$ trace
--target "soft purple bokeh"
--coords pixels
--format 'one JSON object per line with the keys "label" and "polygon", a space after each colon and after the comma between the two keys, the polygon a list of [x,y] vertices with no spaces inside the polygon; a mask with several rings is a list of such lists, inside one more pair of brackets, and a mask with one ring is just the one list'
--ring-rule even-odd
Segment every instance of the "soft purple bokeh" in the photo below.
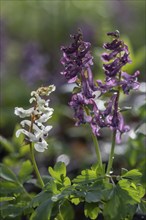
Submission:
{"label": "soft purple bokeh", "polygon": [[46,64],[48,63],[49,59],[49,57],[48,56],[41,53],[40,54],[40,49],[38,44],[33,42],[32,43],[28,43],[24,48],[22,60],[22,68],[21,75],[22,79],[23,79],[30,85],[37,83],[39,81],[44,81],[47,75],[47,71]]}

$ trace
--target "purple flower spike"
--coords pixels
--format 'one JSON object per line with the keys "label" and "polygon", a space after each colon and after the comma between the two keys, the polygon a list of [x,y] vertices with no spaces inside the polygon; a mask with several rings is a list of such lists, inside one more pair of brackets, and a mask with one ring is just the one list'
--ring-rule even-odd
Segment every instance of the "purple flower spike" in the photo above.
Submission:
{"label": "purple flower spike", "polygon": [[79,31],[77,35],[74,35],[70,37],[73,38],[74,42],[68,47],[61,47],[61,49],[63,52],[63,56],[61,60],[61,62],[63,65],[65,69],[62,73],[68,81],[69,83],[76,82],[77,78],[80,78],[80,74],[89,68],[90,68],[90,65],[93,65],[92,59],[93,59],[90,53],[90,49],[91,45],[89,42],[85,42],[83,41],[81,32]]}
{"label": "purple flower spike", "polygon": [[[106,76],[111,77],[116,77],[117,73],[118,74],[122,67],[128,63],[131,63],[129,56],[128,46],[124,44],[124,42],[119,39],[119,33],[117,30],[116,32],[111,32],[106,34],[109,36],[111,36],[114,38],[112,42],[110,43],[105,43],[103,46],[103,48],[107,49],[108,51],[107,53],[103,53],[101,57],[104,62],[106,62],[107,63],[103,64],[103,68],[105,71]],[[109,52],[110,51],[112,52]]]}

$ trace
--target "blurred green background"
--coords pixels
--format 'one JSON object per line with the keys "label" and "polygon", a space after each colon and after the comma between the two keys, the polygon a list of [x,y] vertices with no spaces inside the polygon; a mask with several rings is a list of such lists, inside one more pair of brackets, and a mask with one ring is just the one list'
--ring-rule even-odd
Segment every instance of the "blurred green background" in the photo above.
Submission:
{"label": "blurred green background", "polygon": [[[126,0],[122,1],[118,0],[109,0],[105,1],[95,0],[65,1],[67,0],[47,0],[21,0],[1,0],[1,16],[0,20],[1,32],[1,41],[0,46],[1,54],[0,58],[1,68],[1,120],[0,125],[3,138],[8,138],[11,143],[2,138],[3,147],[1,149],[4,162],[9,165],[13,165],[27,152],[27,148],[18,146],[23,143],[17,143],[14,133],[14,129],[19,120],[14,114],[14,107],[17,106],[27,108],[29,104],[30,92],[39,86],[52,84],[56,84],[56,92],[50,96],[50,106],[54,108],[54,116],[48,123],[54,125],[48,140],[49,146],[48,151],[38,156],[44,172],[45,164],[49,165],[60,159],[59,154],[65,160],[71,170],[95,161],[91,138],[87,127],[82,127],[78,128],[74,127],[73,113],[68,106],[71,96],[71,88],[67,86],[65,79],[60,73],[63,69],[60,63],[60,59],[62,55],[60,49],[61,45],[68,45],[71,41],[68,35],[76,33],[78,28],[82,29],[85,41],[92,42],[92,53],[94,57],[94,65],[93,70],[95,79],[103,79],[103,71],[100,56],[103,51],[102,46],[104,42],[108,41],[106,33],[110,31],[119,30],[122,38],[128,45],[133,63],[125,68],[130,73],[134,73],[138,68],[141,72],[139,79],[140,83],[145,82],[146,62],[145,37],[146,27],[145,23],[146,17],[146,4],[145,0]],[[131,140],[127,136],[123,139],[123,143],[116,148],[117,160],[117,168],[124,165],[133,167],[137,166],[137,161],[144,157],[145,150],[143,145],[144,139],[141,133],[136,135],[134,132],[130,134]],[[145,120],[144,99],[145,96],[144,91],[145,84],[143,83],[139,92],[133,93],[128,97],[122,98],[121,103],[133,106],[133,110],[125,114],[126,119],[133,129]],[[103,160],[107,161],[110,143],[109,134],[105,132],[99,139],[102,152]],[[131,163],[128,155],[137,150]],[[139,143],[137,143],[137,135]],[[120,165],[119,161],[120,156]]]}

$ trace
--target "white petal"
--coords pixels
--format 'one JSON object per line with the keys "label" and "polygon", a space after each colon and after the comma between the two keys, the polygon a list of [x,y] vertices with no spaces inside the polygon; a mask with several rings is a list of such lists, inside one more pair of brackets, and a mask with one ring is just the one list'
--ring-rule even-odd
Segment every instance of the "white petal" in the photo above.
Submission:
{"label": "white petal", "polygon": [[52,126],[46,126],[44,130],[43,131],[43,138],[46,138],[47,137],[49,132],[52,128]]}
{"label": "white petal", "polygon": [[48,144],[47,143],[44,139],[42,142],[38,142],[34,144],[34,149],[35,147],[36,151],[40,152],[44,152],[45,150],[46,149],[47,149]]}
{"label": "white petal", "polygon": [[48,118],[49,120],[52,116],[52,112],[48,112],[50,113],[44,114],[37,120],[35,121],[38,123],[44,123],[48,121]]}
{"label": "white petal", "polygon": [[[45,126],[41,125],[41,129],[35,124],[33,122],[33,125],[34,133],[40,133],[43,131],[41,130],[45,128]],[[21,123],[22,127],[25,127],[25,125],[28,125],[29,128],[31,125],[31,121],[29,120],[24,120],[22,121],[21,121],[20,125]]]}
{"label": "white petal", "polygon": [[99,110],[101,110],[101,111],[106,109],[105,104],[104,106],[105,103],[106,102],[98,99],[96,99],[94,100]]}
{"label": "white petal", "polygon": [[[42,128],[41,129],[35,124],[33,124],[34,133],[35,132],[36,132],[40,133]],[[43,125],[42,124],[42,126],[43,126]]]}
{"label": "white petal", "polygon": [[49,132],[52,128],[52,126],[46,126],[44,130],[44,132]]}
{"label": "white petal", "polygon": [[30,128],[31,124],[31,121],[29,120],[24,120],[19,123],[23,126],[21,127],[25,127],[25,125],[28,125]]}
{"label": "white petal", "polygon": [[93,95],[95,95],[95,99],[96,99],[100,96],[101,92],[99,91],[95,91],[94,90]]}
{"label": "white petal", "polygon": [[25,129],[20,129],[16,131],[16,137],[18,138],[19,137],[22,132],[23,134],[23,130]]}
{"label": "white petal", "polygon": [[35,142],[38,141],[35,135],[29,132],[24,129],[20,129],[16,131],[16,137],[20,137],[18,136],[22,133],[26,136],[28,137],[31,142]]}
{"label": "white petal", "polygon": [[33,97],[31,98],[30,98],[29,102],[31,103],[37,100],[35,99],[37,98]]}
{"label": "white petal", "polygon": [[37,92],[36,91],[32,91],[31,94],[31,96],[36,96],[37,94]]}
{"label": "white petal", "polygon": [[32,113],[34,109],[33,107],[27,110],[22,109],[24,108],[15,107],[15,112],[14,110],[15,115],[17,115],[21,118],[29,117]]}
{"label": "white petal", "polygon": [[52,114],[54,110],[54,109],[47,106],[46,107],[46,103],[44,107],[44,105],[40,105],[38,106],[38,110],[42,112],[42,113],[46,113],[45,114],[50,112]]}

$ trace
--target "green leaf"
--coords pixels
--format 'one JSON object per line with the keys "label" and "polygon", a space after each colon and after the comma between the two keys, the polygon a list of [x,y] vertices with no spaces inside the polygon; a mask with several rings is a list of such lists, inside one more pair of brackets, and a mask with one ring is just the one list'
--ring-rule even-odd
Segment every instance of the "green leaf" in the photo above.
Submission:
{"label": "green leaf", "polygon": [[143,198],[145,194],[145,190],[146,191],[144,187],[141,185],[137,185],[137,190],[140,198]]}
{"label": "green leaf", "polygon": [[72,196],[71,201],[72,203],[76,205],[78,205],[80,203],[80,199],[78,198],[73,198]]}
{"label": "green leaf", "polygon": [[66,187],[68,188],[63,188],[65,189],[61,191],[61,193],[54,195],[51,197],[52,201],[57,202],[55,201],[66,199],[70,198],[69,197],[72,193],[72,187]]}
{"label": "green leaf", "polygon": [[91,182],[95,180],[95,181],[98,180],[102,180],[104,178],[105,174],[105,168],[104,164],[102,168],[97,164],[93,164],[95,165],[92,165],[91,169],[82,170],[81,173],[81,175],[78,175],[75,179],[74,178],[72,182],[75,183],[82,183],[84,182],[85,184]]}
{"label": "green leaf", "polygon": [[63,162],[59,162],[54,166],[54,170],[52,167],[49,167],[49,172],[52,177],[57,180],[62,181],[62,178],[66,176],[66,167],[64,163]]}
{"label": "green leaf", "polygon": [[1,178],[2,178],[9,181],[14,182],[18,182],[18,180],[16,176],[8,167],[3,164],[0,164],[0,172]]}
{"label": "green leaf", "polygon": [[50,199],[48,199],[44,202],[40,204],[42,205],[38,206],[38,207],[32,215],[31,214],[30,220],[50,220],[52,210],[53,206],[53,201]]}
{"label": "green leaf", "polygon": [[22,193],[22,191],[23,191],[21,186],[17,183],[5,181],[1,181],[0,184],[0,194],[3,196],[10,195],[11,193],[15,194],[13,193]]}
{"label": "green leaf", "polygon": [[18,175],[19,179],[23,182],[29,179],[30,176],[28,176],[32,173],[33,169],[31,162],[28,160],[24,162],[23,163]]}
{"label": "green leaf", "polygon": [[60,162],[56,163],[54,167],[54,171],[63,175],[66,176],[66,167],[64,162]]}
{"label": "green leaf", "polygon": [[133,198],[129,196],[128,192],[124,190],[117,184],[111,191],[110,194],[111,194],[109,199],[105,204],[103,212],[103,214],[105,218],[105,220],[109,220],[110,219],[114,220],[121,219],[125,219],[127,216],[129,220],[132,219],[133,216],[137,208],[137,202],[133,200]]}
{"label": "green leaf", "polygon": [[81,175],[78,175],[75,179],[74,178],[72,182],[74,183],[78,183],[82,182],[86,183],[90,182],[94,180],[97,180],[97,175],[95,170],[91,170],[87,169],[82,171],[81,170]]}
{"label": "green leaf", "polygon": [[142,214],[146,215],[146,201],[144,200],[142,200],[138,207],[138,212],[140,212]]}
{"label": "green leaf", "polygon": [[0,141],[1,147],[2,145],[5,149],[7,151],[11,153],[14,152],[13,146],[10,141],[9,141],[5,138],[1,136],[0,137]]}
{"label": "green leaf", "polygon": [[141,177],[142,175],[143,174],[136,169],[132,169],[134,170],[131,170],[123,174],[122,177],[133,180],[139,180]]}
{"label": "green leaf", "polygon": [[100,210],[97,204],[95,203],[85,203],[84,212],[85,216],[91,218],[89,219],[93,219],[93,220],[97,218],[100,211]]}
{"label": "green leaf", "polygon": [[15,200],[15,197],[0,197],[0,202],[3,202]]}
{"label": "green leaf", "polygon": [[100,200],[102,196],[101,191],[90,191],[86,193],[85,201],[89,203],[94,202],[96,202],[100,201]]}
{"label": "green leaf", "polygon": [[65,177],[64,180],[63,184],[64,182],[64,186],[70,186],[71,185],[71,181],[70,181],[69,177]]}
{"label": "green leaf", "polygon": [[41,192],[35,196],[32,200],[30,204],[31,207],[37,207],[38,206],[45,201],[51,198],[52,194],[52,193],[45,191],[43,191]]}
{"label": "green leaf", "polygon": [[110,220],[111,219],[114,219],[115,215],[116,217],[118,213],[118,209],[120,205],[120,200],[118,194],[117,188],[115,186],[111,192],[111,197],[109,201],[105,204],[104,212],[104,216],[108,216]]}
{"label": "green leaf", "polygon": [[25,212],[23,211],[28,210],[29,213],[30,208],[28,207],[26,203],[21,203],[16,205],[10,204],[9,204],[6,206],[1,207],[1,214],[3,217],[4,218],[10,217],[14,219],[15,218],[18,216],[20,216]]}
{"label": "green leaf", "polygon": [[57,188],[57,184],[53,181],[55,180],[51,180],[46,184],[45,188],[46,190],[52,192],[54,194],[58,194],[60,192]]}
{"label": "green leaf", "polygon": [[73,208],[70,203],[66,200],[60,205],[59,209],[59,213],[55,219],[56,220],[69,220],[67,219],[73,220],[74,218],[74,212]]}
{"label": "green leaf", "polygon": [[127,169],[123,168],[121,170],[121,175],[123,175],[127,173],[129,171]]}
{"label": "green leaf", "polygon": [[79,93],[81,90],[82,89],[78,87],[74,87],[74,88],[72,92],[74,94]]}
{"label": "green leaf", "polygon": [[124,180],[120,180],[118,183],[118,184],[122,190],[125,190],[131,198],[131,200],[130,204],[133,204],[140,203],[142,197],[144,196],[145,192],[144,188],[141,186],[137,186],[133,183],[130,182],[130,181],[123,179]]}

